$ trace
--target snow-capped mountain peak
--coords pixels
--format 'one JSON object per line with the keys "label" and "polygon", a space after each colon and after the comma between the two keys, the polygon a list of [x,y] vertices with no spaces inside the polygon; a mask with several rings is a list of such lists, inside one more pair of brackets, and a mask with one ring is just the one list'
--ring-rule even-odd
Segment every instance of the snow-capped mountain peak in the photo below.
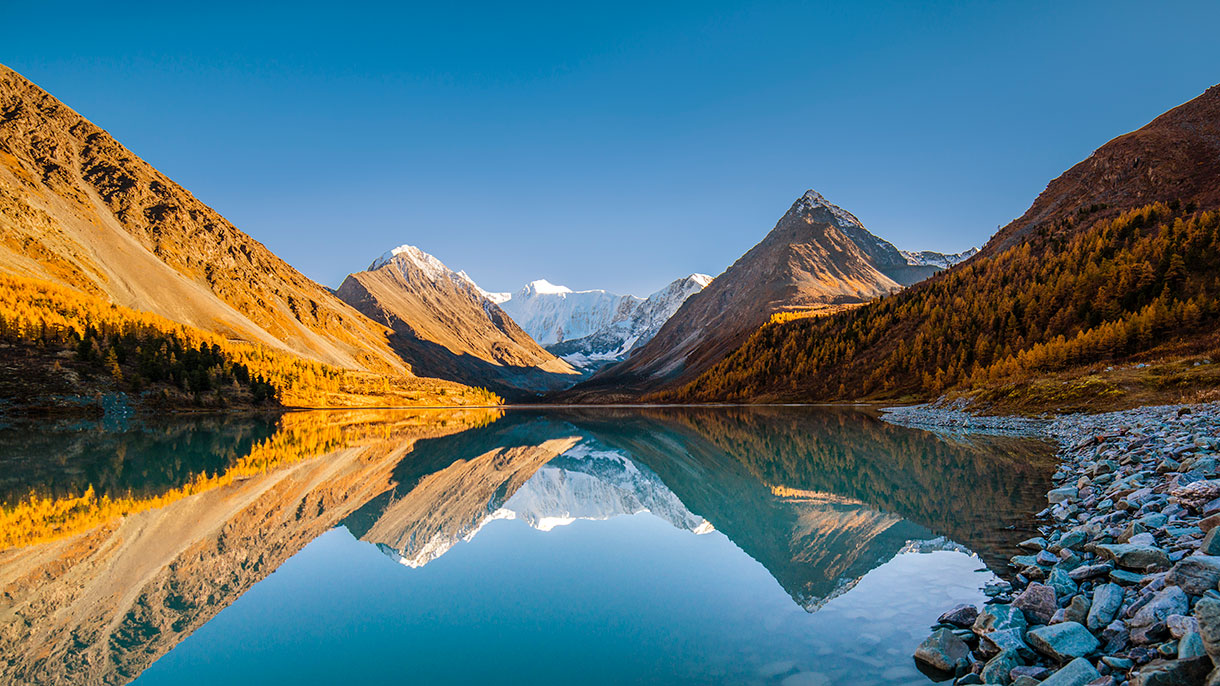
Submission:
{"label": "snow-capped mountain peak", "polygon": [[946,254],[933,251],[909,251],[905,250],[899,251],[909,264],[915,266],[929,266],[947,269],[975,255],[979,250],[975,246],[961,253],[951,254]]}
{"label": "snow-capped mountain peak", "polygon": [[366,271],[373,271],[381,268],[389,264],[396,258],[402,258],[411,262],[433,280],[442,276],[447,276],[454,273],[438,259],[414,246],[405,244],[394,248],[384,253],[372,263]]}
{"label": "snow-capped mountain peak", "polygon": [[538,279],[527,284],[521,291],[524,294],[551,295],[557,295],[562,296],[574,292],[565,286],[552,284],[545,279]]}
{"label": "snow-capped mountain peak", "polygon": [[607,363],[622,359],[635,347],[649,341],[667,320],[689,296],[700,291],[713,279],[706,274],[693,274],[675,281],[646,298],[616,294],[601,289],[577,291],[542,280],[532,282],[510,297],[496,302],[534,339],[571,364],[591,371]]}

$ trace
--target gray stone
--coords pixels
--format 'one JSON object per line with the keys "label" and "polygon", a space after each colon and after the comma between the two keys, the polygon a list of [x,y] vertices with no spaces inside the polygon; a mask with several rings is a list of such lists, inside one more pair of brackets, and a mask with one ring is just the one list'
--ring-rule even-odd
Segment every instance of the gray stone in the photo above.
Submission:
{"label": "gray stone", "polygon": [[1028,643],[1040,653],[1060,662],[1085,656],[1095,651],[1100,647],[1100,643],[1084,626],[1074,622],[1064,622],[1059,624],[1039,627],[1030,630],[1027,634]]}
{"label": "gray stone", "polygon": [[961,604],[941,615],[938,619],[938,623],[945,623],[960,627],[966,628],[971,627],[977,618],[979,613],[975,606],[967,604]]}
{"label": "gray stone", "polygon": [[1044,550],[1047,546],[1047,542],[1045,538],[1039,536],[1024,540],[1017,545],[1020,547],[1032,550]]}
{"label": "gray stone", "polygon": [[1058,598],[1065,598],[1074,595],[1078,589],[1076,582],[1071,579],[1067,571],[1061,568],[1054,568],[1047,577],[1046,584],[1054,589],[1055,593]]}
{"label": "gray stone", "polygon": [[1138,585],[1142,583],[1146,577],[1146,575],[1119,569],[1115,569],[1109,573],[1110,580],[1116,583],[1124,585]]}
{"label": "gray stone", "polygon": [[1211,668],[1210,662],[1205,656],[1181,660],[1155,660],[1140,668],[1138,673],[1131,681],[1132,686],[1196,686],[1205,680]]}
{"label": "gray stone", "polygon": [[1089,661],[1082,658],[1076,658],[1042,682],[1042,686],[1085,686],[1101,676]]}
{"label": "gray stone", "polygon": [[1054,489],[1048,492],[1047,496],[1049,504],[1057,504],[1070,502],[1076,498],[1078,494],[1078,488],[1068,486]]}
{"label": "gray stone", "polygon": [[[1184,558],[1180,561],[1170,570],[1165,579],[1166,584],[1179,586],[1186,592],[1193,595],[1200,595],[1211,589],[1215,589],[1220,581],[1220,556],[1205,554],[1196,554]],[[1220,529],[1213,529],[1214,533]]]}
{"label": "gray stone", "polygon": [[1136,612],[1129,622],[1132,640],[1138,643],[1146,642],[1148,638],[1153,638],[1152,634],[1157,631],[1155,625],[1164,623],[1167,617],[1176,614],[1184,614],[1189,611],[1189,601],[1182,589],[1176,586],[1169,586],[1158,592]]}
{"label": "gray stone", "polygon": [[1194,632],[1189,632],[1179,640],[1177,651],[1177,657],[1180,659],[1187,659],[1206,655],[1206,651],[1203,645],[1202,640],[1198,633]]}
{"label": "gray stone", "polygon": [[1105,664],[1113,670],[1120,671],[1130,671],[1134,666],[1134,662],[1127,658],[1122,658],[1114,656],[1103,656],[1101,659]]}
{"label": "gray stone", "polygon": [[1094,589],[1092,604],[1087,617],[1086,624],[1088,628],[1095,631],[1104,627],[1114,620],[1121,606],[1123,598],[1123,590],[1119,585],[1110,583],[1099,585]]}
{"label": "gray stone", "polygon": [[1115,561],[1118,566],[1128,570],[1145,571],[1165,568],[1169,566],[1169,559],[1164,550],[1153,546],[1129,544],[1099,544],[1095,547],[1099,554]]}
{"label": "gray stone", "polygon": [[1064,620],[1085,624],[1087,620],[1091,605],[1089,598],[1083,594],[1073,596],[1067,607],[1064,610]]}
{"label": "gray stone", "polygon": [[984,606],[973,626],[974,632],[979,635],[995,631],[1011,629],[1017,629],[1023,636],[1028,624],[1021,610],[1010,605],[994,603]]}
{"label": "gray stone", "polygon": [[1037,686],[1041,683],[1038,679],[1025,675],[1021,675],[1014,678],[1010,686]]}
{"label": "gray stone", "polygon": [[916,661],[941,672],[953,674],[967,669],[970,662],[970,649],[963,641],[947,629],[939,629],[933,633],[919,645],[915,652],[914,657]]}
{"label": "gray stone", "polygon": [[1220,663],[1220,600],[1204,597],[1194,607],[1193,614],[1198,624],[1198,631],[1207,654]]}
{"label": "gray stone", "polygon": [[1165,622],[1171,634],[1175,638],[1180,639],[1187,634],[1198,632],[1198,621],[1193,617],[1177,614],[1166,616]]}
{"label": "gray stone", "polygon": [[1024,640],[1024,634],[1018,629],[1006,629],[987,633],[980,636],[978,651],[982,656],[991,657],[1007,651],[1014,651],[1025,660],[1033,660],[1036,656],[1034,652]]}
{"label": "gray stone", "polygon": [[1022,593],[1015,598],[1012,604],[1023,611],[1028,622],[1032,624],[1046,624],[1050,622],[1058,607],[1055,590],[1049,586],[1038,583],[1031,583]]}
{"label": "gray stone", "polygon": [[1076,548],[1088,540],[1088,534],[1084,531],[1080,529],[1075,529],[1064,534],[1052,547],[1052,551],[1056,552],[1060,549],[1065,549]]}
{"label": "gray stone", "polygon": [[989,660],[979,674],[985,684],[998,684],[1007,685],[1011,680],[1010,671],[1023,663],[1015,650],[1005,650]]}
{"label": "gray stone", "polygon": [[1069,571],[1069,577],[1073,580],[1078,582],[1108,575],[1114,568],[1113,563],[1102,563],[1098,564],[1083,565]]}

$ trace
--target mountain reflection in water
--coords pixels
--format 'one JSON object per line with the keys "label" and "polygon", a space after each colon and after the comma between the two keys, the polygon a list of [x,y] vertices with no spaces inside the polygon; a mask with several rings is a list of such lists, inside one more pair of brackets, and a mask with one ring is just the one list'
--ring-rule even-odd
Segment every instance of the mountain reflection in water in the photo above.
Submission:
{"label": "mountain reflection in water", "polygon": [[[0,549],[0,683],[128,683],[317,538],[337,526],[410,568],[429,565],[500,520],[519,520],[538,532],[566,529],[575,522],[649,513],[678,531],[721,535],[762,566],[804,613],[818,610],[905,549],[970,549],[996,571],[1023,536],[1049,479],[1046,445],[1021,439],[950,439],[887,424],[862,411],[820,408],[698,409],[483,410],[292,413],[276,419],[202,419],[137,426],[129,431],[0,431],[5,551]],[[617,681],[646,681],[665,676],[618,674]],[[719,680],[708,673],[686,675],[694,681]],[[912,678],[909,664],[896,683]]]}

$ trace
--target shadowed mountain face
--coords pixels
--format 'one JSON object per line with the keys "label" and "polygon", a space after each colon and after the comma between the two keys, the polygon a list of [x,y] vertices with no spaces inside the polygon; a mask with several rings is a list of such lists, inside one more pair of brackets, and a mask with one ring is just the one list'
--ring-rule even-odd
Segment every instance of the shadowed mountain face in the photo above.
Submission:
{"label": "shadowed mountain face", "polygon": [[[295,413],[276,420],[226,424],[202,418],[182,425],[138,427],[126,435],[76,431],[35,443],[0,434],[8,464],[24,464],[35,450],[83,457],[40,472],[27,484],[6,480],[4,493],[34,489],[67,506],[83,486],[131,496],[120,500],[125,517],[89,510],[72,521],[31,531],[22,544],[0,551],[0,682],[125,684],[324,531],[339,525],[408,567],[427,565],[464,540],[476,546],[483,526],[498,519],[518,519],[544,533],[573,522],[646,512],[692,535],[720,532],[766,569],[801,607],[812,612],[852,588],[861,577],[915,542],[947,537],[980,553],[996,570],[1025,531],[1003,529],[1037,507],[1049,476],[1038,462],[1046,447],[1026,441],[954,442],[924,432],[888,425],[862,412],[791,408],[771,410],[724,409],[655,411],[623,410],[481,412]],[[38,511],[11,507],[21,525],[37,529]],[[100,454],[112,454],[109,481],[95,483]]]}
{"label": "shadowed mountain face", "polygon": [[563,388],[575,382],[580,375],[565,362],[543,349],[494,303],[489,300],[465,274],[452,271],[434,257],[412,246],[403,246],[374,262],[368,270],[349,275],[336,292],[337,296],[368,317],[392,329],[391,346],[420,375],[436,377],[487,388],[510,398]]}
{"label": "shadowed mountain face", "polygon": [[233,338],[255,342],[342,367],[400,373],[408,370],[388,345],[388,330],[366,318],[279,258],[83,117],[8,68],[0,66],[0,271],[52,281],[101,296],[118,305],[159,314],[174,321]]}

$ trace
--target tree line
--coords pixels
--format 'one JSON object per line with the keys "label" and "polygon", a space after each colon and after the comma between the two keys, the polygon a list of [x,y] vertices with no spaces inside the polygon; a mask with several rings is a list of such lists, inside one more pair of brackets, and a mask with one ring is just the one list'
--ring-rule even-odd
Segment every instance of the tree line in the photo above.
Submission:
{"label": "tree line", "polygon": [[910,288],[849,311],[822,317],[780,317],[763,326],[739,349],[685,387],[651,396],[660,401],[784,399],[789,400],[826,400],[911,396],[930,397],[952,390],[968,390],[1103,362],[1118,362],[1173,345],[1175,355],[1219,353],[1214,327],[1220,312],[1220,213],[1173,202],[1152,204],[1092,222],[1089,215],[1105,207],[1097,204],[1043,227],[1017,245],[996,254],[982,256]]}

